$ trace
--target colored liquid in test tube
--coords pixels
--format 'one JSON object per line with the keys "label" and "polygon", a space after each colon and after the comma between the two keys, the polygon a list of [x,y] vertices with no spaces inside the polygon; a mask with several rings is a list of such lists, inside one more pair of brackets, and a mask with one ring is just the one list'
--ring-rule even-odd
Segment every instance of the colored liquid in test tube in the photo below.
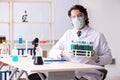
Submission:
{"label": "colored liquid in test tube", "polygon": [[90,42],[90,50],[93,50],[93,42]]}
{"label": "colored liquid in test tube", "polygon": [[75,45],[74,41],[72,41],[71,46],[71,50],[74,50],[75,49]]}
{"label": "colored liquid in test tube", "polygon": [[87,42],[86,41],[84,46],[85,50],[89,50],[89,46]]}

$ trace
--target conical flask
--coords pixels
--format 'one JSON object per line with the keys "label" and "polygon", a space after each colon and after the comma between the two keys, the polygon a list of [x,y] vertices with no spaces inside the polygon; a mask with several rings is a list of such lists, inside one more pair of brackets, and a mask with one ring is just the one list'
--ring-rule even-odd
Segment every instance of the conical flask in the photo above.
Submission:
{"label": "conical flask", "polygon": [[43,63],[42,54],[42,50],[39,44],[36,49],[36,54],[34,58],[34,64],[37,65],[42,65]]}

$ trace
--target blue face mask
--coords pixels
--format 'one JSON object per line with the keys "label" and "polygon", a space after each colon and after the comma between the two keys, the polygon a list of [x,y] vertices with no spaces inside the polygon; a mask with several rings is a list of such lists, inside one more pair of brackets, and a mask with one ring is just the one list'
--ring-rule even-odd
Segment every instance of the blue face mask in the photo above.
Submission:
{"label": "blue face mask", "polygon": [[77,17],[72,19],[72,23],[75,28],[82,28],[84,25],[84,19],[80,17]]}

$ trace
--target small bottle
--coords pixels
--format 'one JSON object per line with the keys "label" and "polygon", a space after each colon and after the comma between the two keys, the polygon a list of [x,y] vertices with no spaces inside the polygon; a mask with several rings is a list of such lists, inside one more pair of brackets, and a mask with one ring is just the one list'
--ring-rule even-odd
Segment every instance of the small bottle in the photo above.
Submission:
{"label": "small bottle", "polygon": [[2,43],[2,36],[0,34],[0,43]]}
{"label": "small bottle", "polygon": [[2,36],[2,43],[6,43],[6,37],[4,36]]}
{"label": "small bottle", "polygon": [[12,61],[14,62],[18,62],[19,58],[17,49],[16,48],[15,46],[14,49],[12,51]]}
{"label": "small bottle", "polygon": [[22,44],[23,43],[23,39],[22,36],[20,36],[18,42],[19,40],[19,44]]}
{"label": "small bottle", "polygon": [[1,52],[2,56],[8,55],[9,53],[9,46],[4,42],[2,45]]}

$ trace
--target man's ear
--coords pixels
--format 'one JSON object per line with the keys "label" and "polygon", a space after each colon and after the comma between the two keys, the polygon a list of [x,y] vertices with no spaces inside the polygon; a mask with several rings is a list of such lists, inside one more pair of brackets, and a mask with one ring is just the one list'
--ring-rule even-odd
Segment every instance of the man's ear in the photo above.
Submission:
{"label": "man's ear", "polygon": [[85,22],[88,18],[86,15],[84,18]]}

